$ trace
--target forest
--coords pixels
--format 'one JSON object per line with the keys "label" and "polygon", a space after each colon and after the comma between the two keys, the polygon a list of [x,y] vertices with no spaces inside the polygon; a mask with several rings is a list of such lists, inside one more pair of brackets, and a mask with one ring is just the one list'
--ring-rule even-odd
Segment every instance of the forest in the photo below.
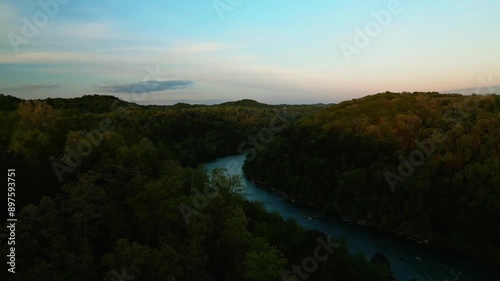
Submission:
{"label": "forest", "polygon": [[[303,262],[322,241],[330,241],[323,233],[303,229],[296,222],[284,219],[277,213],[268,213],[260,204],[246,201],[239,192],[242,188],[239,177],[228,176],[221,170],[207,171],[202,164],[221,156],[239,153],[242,144],[271,123],[291,136],[300,133],[296,128],[314,127],[319,119],[329,118],[332,109],[321,105],[268,105],[246,100],[210,106],[182,104],[170,106],[141,106],[112,97],[95,95],[69,99],[22,100],[11,96],[0,95],[0,150],[2,170],[15,169],[16,181],[17,238],[16,243],[16,274],[9,280],[168,280],[260,280],[302,280],[302,275],[291,275],[295,265]],[[330,254],[327,261],[307,276],[307,280],[393,280],[387,260],[380,254],[370,257],[350,253],[346,243],[339,239],[324,248]],[[192,205],[200,190],[213,195],[210,204],[201,210],[193,210]],[[273,155],[259,147],[254,164]],[[281,152],[284,147],[278,133],[271,142],[274,149]],[[291,157],[285,170],[275,171],[281,174],[294,172]],[[495,105],[484,107],[486,115],[489,109],[498,108],[498,97]],[[9,246],[2,242],[2,253],[8,252]],[[298,151],[294,157],[305,157],[304,152]],[[325,164],[319,160],[312,169]],[[494,128],[485,122],[483,128]],[[493,156],[488,149],[486,155]],[[306,188],[313,188],[309,182]]]}
{"label": "forest", "polygon": [[481,95],[440,94],[435,92],[423,93],[398,93],[386,92],[333,105],[301,118],[286,129],[252,159],[247,159],[243,168],[248,177],[266,187],[271,187],[284,193],[287,198],[301,204],[312,206],[348,222],[398,234],[449,252],[469,256],[499,266],[500,259],[500,96],[495,94]]}

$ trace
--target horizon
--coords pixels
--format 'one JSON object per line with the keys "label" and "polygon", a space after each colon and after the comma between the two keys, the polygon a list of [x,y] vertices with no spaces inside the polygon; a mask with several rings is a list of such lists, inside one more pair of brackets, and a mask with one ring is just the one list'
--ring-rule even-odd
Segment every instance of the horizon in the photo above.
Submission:
{"label": "horizon", "polygon": [[470,94],[500,93],[500,42],[496,29],[500,22],[495,12],[499,10],[500,3],[492,0],[478,1],[443,1],[439,2],[402,0],[338,3],[324,0],[313,3],[290,3],[279,0],[271,2],[259,1],[184,1],[180,2],[151,0],[140,2],[110,0],[90,3],[73,0],[47,0],[31,3],[8,0],[0,4],[0,93],[25,99],[70,98],[94,94],[114,96],[141,104],[165,105],[178,103],[213,104],[244,99],[250,99],[269,104],[331,104],[384,92],[430,92]]}
{"label": "horizon", "polygon": [[[391,94],[407,95],[422,94],[431,94],[436,93],[440,95],[448,95],[475,96],[500,95],[497,93],[483,93],[478,94],[474,92],[470,93],[448,92],[409,92],[405,91],[401,92],[394,92],[386,91],[384,92],[376,93],[350,99],[342,100],[337,102],[323,103],[325,102],[311,103],[267,103],[253,99],[245,98],[230,100],[212,100],[199,103],[195,101],[187,100],[168,101],[169,103],[157,103],[154,101],[135,101],[132,99],[124,99],[120,96],[105,94],[85,94],[80,96],[68,97],[49,97],[41,99],[39,98],[21,98],[0,92],[0,95],[8,96],[29,101],[51,99],[72,99],[97,96],[116,98],[121,101],[138,105],[139,106],[174,106],[180,104],[187,104],[191,106],[219,106],[228,103],[232,103],[244,101],[249,101],[258,103],[263,105],[276,106],[282,105],[285,106],[289,105],[294,106],[303,106],[316,105],[331,106],[351,101],[359,100],[368,97],[390,93]],[[485,89],[491,88],[489,87]]]}

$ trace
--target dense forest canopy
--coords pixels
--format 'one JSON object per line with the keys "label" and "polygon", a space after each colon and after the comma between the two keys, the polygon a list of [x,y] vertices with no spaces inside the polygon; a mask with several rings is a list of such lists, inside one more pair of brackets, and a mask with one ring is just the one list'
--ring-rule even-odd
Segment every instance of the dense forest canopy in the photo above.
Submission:
{"label": "dense forest canopy", "polygon": [[500,96],[494,94],[465,96],[454,94],[424,93],[395,93],[387,92],[341,103],[304,117],[290,126],[261,151],[250,161],[246,161],[244,170],[250,178],[285,193],[291,198],[301,203],[316,206],[326,212],[361,225],[370,225],[386,231],[393,231],[415,239],[422,243],[430,243],[457,252],[471,254],[483,259],[500,264]]}
{"label": "dense forest canopy", "polygon": [[[294,280],[290,272],[294,264],[301,264],[321,242],[330,240],[321,233],[305,230],[292,221],[284,221],[278,213],[268,214],[261,205],[245,201],[238,191],[242,185],[237,177],[226,176],[221,169],[208,173],[201,164],[216,157],[238,153],[243,144],[262,144],[258,134],[265,128],[285,128],[294,122],[319,110],[323,106],[271,106],[248,100],[212,106],[179,104],[172,106],[140,106],[107,96],[87,96],[71,99],[22,100],[0,94],[0,150],[3,169],[16,169],[17,238],[17,272],[10,280],[218,280]],[[331,251],[332,244],[323,244],[329,255],[327,260],[307,280],[393,280],[385,259],[379,255],[370,261],[366,257],[350,255],[346,243],[334,240],[335,250]],[[210,200],[210,204],[196,203],[201,194]],[[7,253],[7,245],[2,243],[2,251]]]}

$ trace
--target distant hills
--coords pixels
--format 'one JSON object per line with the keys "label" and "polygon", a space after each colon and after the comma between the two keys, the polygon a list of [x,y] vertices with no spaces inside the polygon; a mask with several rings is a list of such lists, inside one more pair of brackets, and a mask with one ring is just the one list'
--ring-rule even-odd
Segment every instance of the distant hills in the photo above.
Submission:
{"label": "distant hills", "polygon": [[471,88],[456,89],[447,91],[443,91],[440,93],[456,93],[464,95],[478,94],[483,94],[500,93],[500,84],[498,85],[486,86],[482,86]]}
{"label": "distant hills", "polygon": [[[109,112],[109,105],[117,102],[116,106],[122,106],[127,105],[137,107],[145,106],[150,107],[172,107],[180,109],[185,108],[204,107],[210,105],[200,104],[191,104],[184,102],[180,102],[173,105],[139,105],[135,103],[124,101],[114,96],[104,95],[85,95],[81,97],[69,98],[51,98],[43,99],[46,103],[57,109],[67,109],[72,108],[95,113],[100,113]],[[242,107],[255,108],[269,108],[286,104],[274,105],[263,103],[250,99],[241,99],[243,100],[232,101],[211,105],[214,106]],[[17,108],[18,103],[24,99],[22,99],[8,95],[0,94],[0,110],[12,110]],[[306,104],[313,106],[324,107],[332,105],[334,103],[328,104],[318,103],[316,104]]]}

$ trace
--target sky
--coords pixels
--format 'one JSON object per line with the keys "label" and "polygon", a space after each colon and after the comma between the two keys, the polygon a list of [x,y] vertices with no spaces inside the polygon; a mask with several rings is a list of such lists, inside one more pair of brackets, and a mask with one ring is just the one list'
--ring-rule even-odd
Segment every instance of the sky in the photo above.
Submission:
{"label": "sky", "polygon": [[118,0],[44,0],[34,1],[0,0],[0,93],[27,99],[54,97],[74,97],[91,94],[111,95],[140,104],[174,104],[178,102],[211,104],[247,98],[270,104],[333,103],[387,91],[426,91],[475,93],[500,92],[500,0],[402,0],[342,1],[326,0],[306,1],[272,0],[144,0],[140,1]]}

